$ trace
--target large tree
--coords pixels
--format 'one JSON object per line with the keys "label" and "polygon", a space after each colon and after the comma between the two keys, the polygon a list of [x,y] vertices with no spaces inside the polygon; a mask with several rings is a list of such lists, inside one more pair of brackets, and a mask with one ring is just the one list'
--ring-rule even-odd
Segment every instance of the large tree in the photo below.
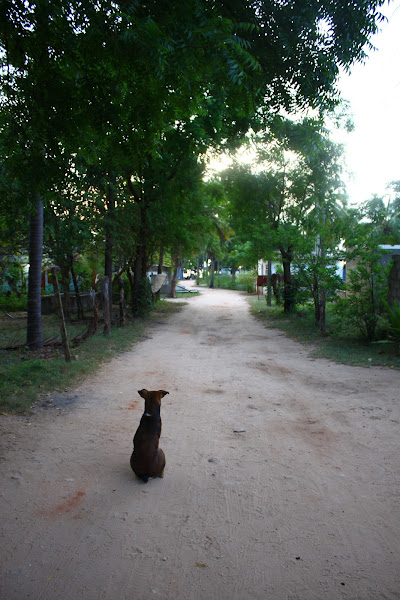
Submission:
{"label": "large tree", "polygon": [[[344,4],[327,0],[290,3],[238,0],[167,2],[163,0],[110,2],[105,0],[5,0],[0,7],[0,40],[2,121],[0,143],[7,162],[2,164],[5,179],[11,184],[19,181],[20,202],[40,214],[42,201],[46,205],[54,178],[62,178],[72,155],[88,166],[101,162],[106,186],[110,193],[120,177],[124,178],[134,202],[140,205],[137,250],[143,258],[149,205],[154,201],[154,185],[160,174],[154,168],[155,160],[165,150],[165,133],[178,124],[186,130],[199,119],[202,140],[208,144],[229,143],[250,126],[257,128],[283,108],[290,111],[307,106],[323,108],[331,104],[335,96],[334,84],[340,67],[347,67],[363,57],[364,48],[379,22],[379,7],[384,0],[354,1]],[[108,244],[108,272],[112,253],[112,219],[108,219],[104,229]],[[41,344],[39,336],[29,344],[33,347]],[[112,208],[113,199],[106,195],[108,206]]]}

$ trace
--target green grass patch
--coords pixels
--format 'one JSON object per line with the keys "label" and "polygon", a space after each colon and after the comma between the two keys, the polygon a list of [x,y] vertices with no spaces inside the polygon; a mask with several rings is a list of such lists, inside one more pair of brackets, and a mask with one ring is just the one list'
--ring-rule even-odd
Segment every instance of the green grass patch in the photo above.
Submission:
{"label": "green grass patch", "polygon": [[[245,272],[243,273],[237,274],[235,278],[228,274],[220,275],[222,274],[215,274],[214,279],[214,288],[227,289],[241,291],[245,291],[251,294],[254,290],[254,287],[257,276],[255,272]],[[211,276],[207,275],[199,280],[199,285],[205,287],[209,287]]]}
{"label": "green grass patch", "polygon": [[329,359],[341,364],[367,367],[372,366],[383,366],[400,369],[400,357],[396,352],[396,344],[385,340],[369,344],[357,338],[355,330],[343,328],[339,318],[327,306],[327,326],[328,332],[327,336],[322,336],[315,324],[312,306],[308,305],[301,308],[292,315],[284,314],[281,306],[274,305],[268,308],[264,295],[259,298],[252,296],[248,298],[252,314],[267,327],[277,328],[283,331],[291,338],[309,347],[311,357]]}
{"label": "green grass patch", "polygon": [[201,292],[197,291],[192,291],[190,292],[176,292],[175,295],[176,298],[188,299],[192,297],[199,296]]}
{"label": "green grass patch", "polygon": [[[82,381],[87,375],[96,371],[104,362],[109,360],[117,354],[131,349],[134,344],[143,339],[147,327],[169,317],[172,314],[179,311],[185,303],[160,300],[147,318],[129,320],[125,327],[113,327],[109,338],[103,335],[101,326],[95,335],[79,345],[71,348],[72,361],[66,364],[61,347],[49,346],[32,353],[24,347],[12,350],[0,350],[0,410],[3,414],[27,412],[39,398],[55,391],[62,391]],[[12,320],[2,318],[1,340],[3,348],[11,339],[16,342],[22,335],[26,335],[26,322],[24,318]],[[44,319],[44,338],[59,336],[58,322],[55,315]],[[68,325],[68,333],[72,338],[71,331],[84,328],[83,323]],[[2,327],[5,322],[8,327]]]}

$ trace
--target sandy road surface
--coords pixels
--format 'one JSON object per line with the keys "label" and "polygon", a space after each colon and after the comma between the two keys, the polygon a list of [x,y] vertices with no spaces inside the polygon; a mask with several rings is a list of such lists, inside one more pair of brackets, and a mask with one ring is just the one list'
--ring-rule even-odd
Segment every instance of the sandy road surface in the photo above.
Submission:
{"label": "sandy road surface", "polygon": [[[30,418],[1,418],[1,573],[0,596],[1,600],[248,600],[375,600],[400,598],[399,424],[400,374],[389,369],[344,367],[324,360],[310,360],[305,349],[274,330],[265,330],[250,316],[244,296],[235,292],[204,290],[182,312],[155,326],[133,351],[122,354],[81,387],[53,398],[54,409],[40,409]],[[169,390],[162,407],[163,429],[161,444],[168,460],[164,479],[151,480],[146,485],[135,479],[129,465],[133,436],[142,412],[143,402],[136,390],[143,388]]]}

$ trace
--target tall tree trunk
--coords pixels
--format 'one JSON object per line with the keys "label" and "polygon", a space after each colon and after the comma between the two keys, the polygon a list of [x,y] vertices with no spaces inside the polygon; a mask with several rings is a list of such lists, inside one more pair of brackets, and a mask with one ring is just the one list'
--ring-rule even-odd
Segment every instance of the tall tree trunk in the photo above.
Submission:
{"label": "tall tree trunk", "polygon": [[210,281],[209,288],[214,288],[214,283],[215,265],[215,258],[214,254],[212,254],[210,255],[211,261],[211,276]]}
{"label": "tall tree trunk", "polygon": [[[129,283],[129,293],[128,295],[132,305],[133,292],[134,288],[134,274],[132,270],[131,264],[129,264],[127,269],[126,272]],[[125,293],[125,299],[128,303],[128,299],[126,294]]]}
{"label": "tall tree trunk", "polygon": [[109,186],[107,197],[107,211],[105,219],[105,276],[108,277],[109,285],[109,300],[108,304],[110,313],[109,320],[112,321],[112,315],[113,287],[112,283],[113,279],[112,275],[113,265],[113,254],[114,232],[115,208],[115,196],[113,188]]}
{"label": "tall tree trunk", "polygon": [[196,281],[196,285],[199,285],[200,283],[200,256],[198,256],[197,259],[197,268]]}
{"label": "tall tree trunk", "polygon": [[119,313],[120,315],[119,320],[120,326],[124,326],[126,322],[126,312],[125,291],[125,287],[124,282],[122,278],[122,276],[121,275],[118,279],[119,293]]}
{"label": "tall tree trunk", "polygon": [[[162,272],[164,257],[164,247],[165,246],[161,245],[159,253],[159,259],[157,272],[158,274],[162,274],[163,270]],[[160,299],[161,291],[161,287],[156,293],[156,300],[158,300]]]}
{"label": "tall tree trunk", "polygon": [[140,290],[140,282],[143,276],[142,270],[142,266],[143,262],[142,253],[144,250],[141,246],[137,249],[137,253],[135,257],[133,268],[133,277],[131,287],[131,301],[132,311],[135,316],[138,311],[138,305]]}
{"label": "tall tree trunk", "polygon": [[171,291],[170,296],[171,298],[175,298],[176,287],[178,271],[179,267],[180,260],[178,255],[175,255],[174,260],[173,258],[174,268],[173,275],[171,283]]}
{"label": "tall tree trunk", "polygon": [[267,298],[266,298],[268,307],[269,306],[271,306],[272,302],[272,286],[271,282],[272,270],[272,264],[270,260],[268,260],[267,275],[268,275],[267,284]]}
{"label": "tall tree trunk", "polygon": [[[319,325],[321,335],[326,335],[326,293],[325,288],[323,280],[319,285]],[[326,267],[325,252],[325,241],[323,236],[320,236],[318,253],[321,260],[321,265],[324,269]],[[325,214],[323,214],[323,224],[325,224]]]}
{"label": "tall tree trunk", "polygon": [[322,335],[326,335],[326,297],[325,290],[322,286],[320,293],[320,320],[319,324],[320,328],[320,331]]}
{"label": "tall tree trunk", "polygon": [[147,209],[145,204],[140,205],[140,224],[139,241],[136,255],[134,263],[134,274],[132,294],[132,308],[133,314],[137,314],[138,309],[138,305],[140,301],[139,296],[141,292],[141,282],[147,275],[148,264],[147,247],[146,241],[147,239]]}
{"label": "tall tree trunk", "polygon": [[63,295],[63,307],[64,313],[67,319],[69,319],[71,314],[70,299],[70,290],[69,286],[70,282],[70,267],[68,259],[63,259],[59,266],[60,266],[60,270],[61,280]]}
{"label": "tall tree trunk", "polygon": [[73,282],[75,293],[76,302],[78,319],[82,319],[84,318],[84,314],[81,297],[80,294],[79,287],[76,275],[73,264],[73,256],[71,253],[70,258],[70,269],[73,281]]}
{"label": "tall tree trunk", "polygon": [[41,316],[41,287],[42,269],[43,247],[43,205],[39,193],[35,193],[35,208],[30,218],[29,247],[29,261],[28,294],[27,335],[27,344],[30,350],[34,350],[43,347],[42,321]]}
{"label": "tall tree trunk", "polygon": [[104,328],[103,332],[105,336],[111,335],[110,334],[111,325],[110,322],[109,297],[109,287],[110,283],[107,276],[103,276],[100,283],[100,288],[101,292],[103,313],[104,324]]}
{"label": "tall tree trunk", "polygon": [[313,286],[313,294],[312,292],[314,305],[315,321],[315,323],[318,327],[320,324],[321,316],[320,293],[318,280],[316,272],[314,275]]}
{"label": "tall tree trunk", "polygon": [[295,307],[295,292],[293,286],[291,275],[291,268],[292,254],[290,249],[286,250],[281,248],[280,251],[282,256],[283,270],[284,290],[283,294],[284,298],[284,312],[289,313],[293,312]]}

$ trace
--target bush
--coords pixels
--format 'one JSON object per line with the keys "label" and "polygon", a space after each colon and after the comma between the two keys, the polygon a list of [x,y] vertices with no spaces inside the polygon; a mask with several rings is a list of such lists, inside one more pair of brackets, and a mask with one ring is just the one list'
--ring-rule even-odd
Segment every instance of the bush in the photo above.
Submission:
{"label": "bush", "polygon": [[16,292],[8,293],[0,293],[0,310],[7,311],[27,311],[27,295],[22,293],[19,297]]}
{"label": "bush", "polygon": [[[214,288],[237,290],[251,293],[254,291],[254,286],[257,276],[255,270],[250,272],[240,273],[234,279],[230,274],[222,275],[216,274],[214,277]],[[207,276],[200,280],[200,285],[205,286],[209,286],[210,280],[210,276]]]}
{"label": "bush", "polygon": [[360,252],[359,259],[355,268],[348,272],[348,281],[344,287],[349,294],[343,299],[338,299],[335,309],[344,321],[356,327],[361,335],[366,341],[371,342],[377,339],[379,328],[382,324],[385,329],[385,312],[384,307],[388,294],[388,287],[387,272],[389,267],[384,268],[380,262],[380,256],[379,252]]}
{"label": "bush", "polygon": [[392,336],[395,341],[398,354],[400,350],[400,304],[393,303],[393,306],[391,308],[386,302],[386,308],[389,316],[390,322],[390,336]]}
{"label": "bush", "polygon": [[152,311],[154,303],[153,302],[153,297],[151,288],[151,284],[148,277],[146,276],[140,280],[138,288],[138,296],[136,300],[135,307],[135,314],[140,317],[144,317],[148,315]]}

